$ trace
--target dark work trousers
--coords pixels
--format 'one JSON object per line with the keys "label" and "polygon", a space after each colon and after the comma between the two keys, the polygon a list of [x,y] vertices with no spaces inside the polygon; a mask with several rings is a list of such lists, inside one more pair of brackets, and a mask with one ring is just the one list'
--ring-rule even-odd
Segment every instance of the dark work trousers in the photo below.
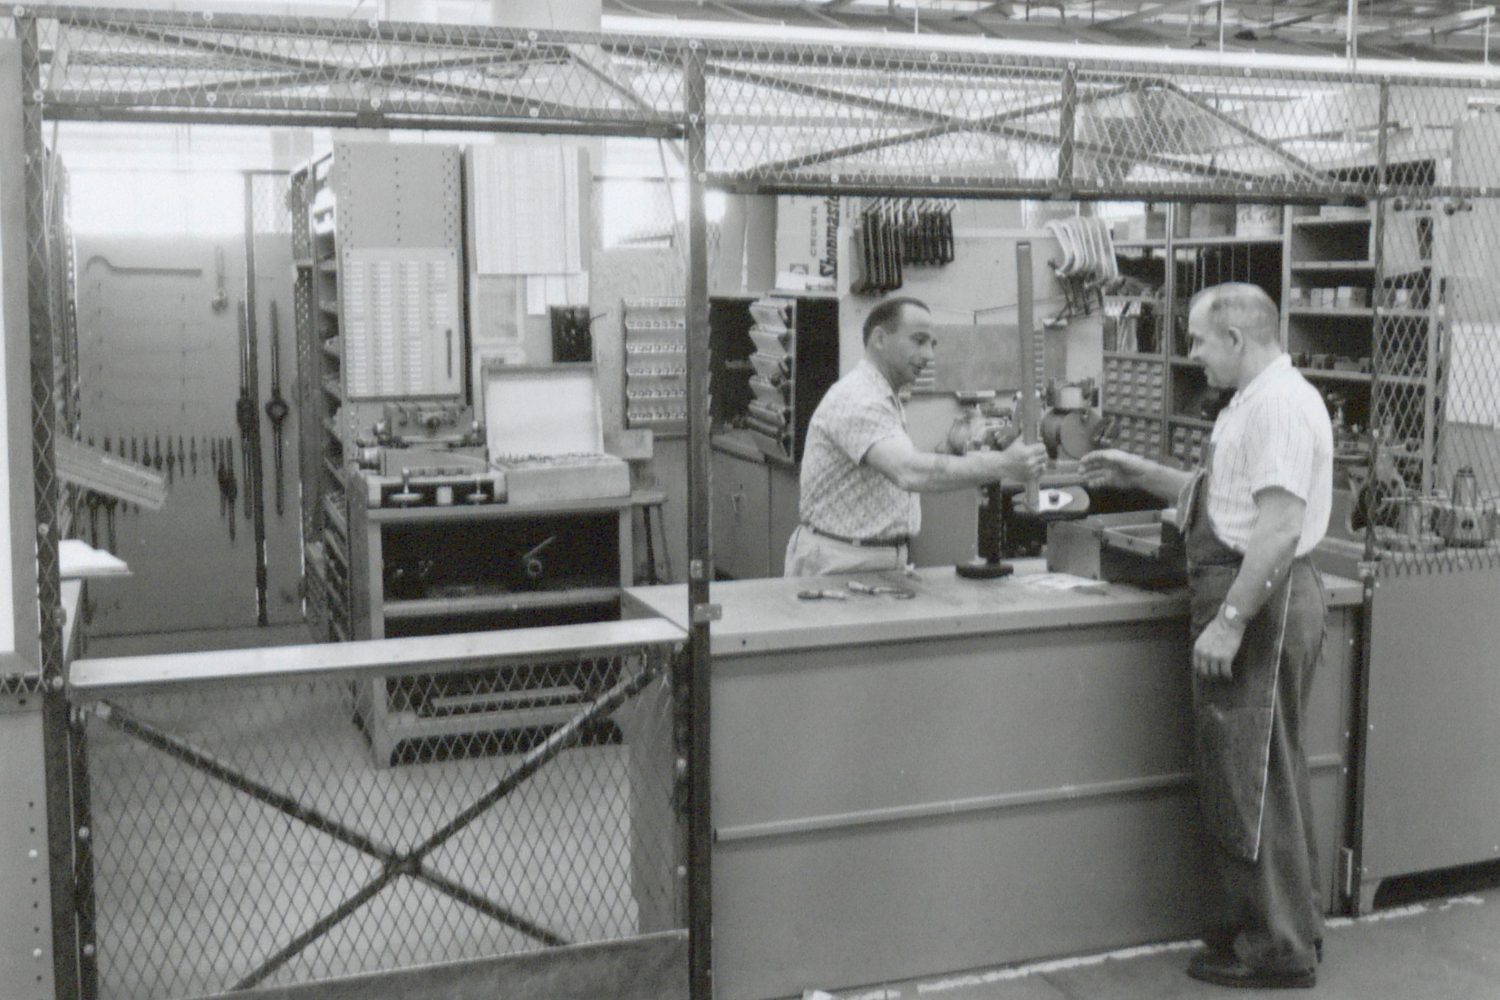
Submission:
{"label": "dark work trousers", "polygon": [[[1306,558],[1299,558],[1257,614],[1249,620],[1228,681],[1193,676],[1196,763],[1207,860],[1204,941],[1212,949],[1236,954],[1244,963],[1260,971],[1302,971],[1315,966],[1315,942],[1321,938],[1321,912],[1309,777],[1302,737],[1305,705],[1323,646],[1326,601],[1319,575]],[[1212,622],[1240,568],[1241,556],[1217,539],[1206,512],[1207,472],[1193,486],[1187,506],[1186,542],[1193,641]]]}

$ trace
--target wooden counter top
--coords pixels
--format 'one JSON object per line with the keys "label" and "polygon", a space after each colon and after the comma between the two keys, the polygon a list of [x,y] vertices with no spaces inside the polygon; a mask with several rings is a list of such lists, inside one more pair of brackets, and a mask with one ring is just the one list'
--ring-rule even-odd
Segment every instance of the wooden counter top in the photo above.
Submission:
{"label": "wooden counter top", "polygon": [[[1015,560],[1016,574],[993,582],[959,578],[950,566],[919,569],[915,578],[893,573],[798,579],[775,578],[722,582],[712,585],[710,600],[723,608],[723,618],[712,626],[712,655],[723,656],[965,635],[1007,633],[1165,619],[1187,614],[1186,590],[1156,592],[1122,584],[1092,583],[1082,590],[1060,590],[1045,586],[1049,577],[1041,560]],[[657,615],[687,629],[687,587],[682,584],[627,589],[625,599],[627,613]],[[844,590],[848,580],[907,587],[917,593],[913,599],[849,593],[847,600],[801,600],[796,592],[807,589]],[[1358,604],[1363,596],[1358,582],[1324,574],[1330,607]]]}

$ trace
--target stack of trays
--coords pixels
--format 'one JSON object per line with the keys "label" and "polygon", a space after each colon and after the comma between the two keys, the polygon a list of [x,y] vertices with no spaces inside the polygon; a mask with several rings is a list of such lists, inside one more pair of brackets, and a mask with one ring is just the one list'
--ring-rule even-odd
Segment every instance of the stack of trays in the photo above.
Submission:
{"label": "stack of trays", "polygon": [[748,380],[753,396],[747,410],[746,424],[759,447],[769,456],[791,460],[793,456],[793,379],[795,367],[793,301],[768,298],[751,303],[750,310],[755,323],[748,332],[756,348],[750,359],[754,372]]}

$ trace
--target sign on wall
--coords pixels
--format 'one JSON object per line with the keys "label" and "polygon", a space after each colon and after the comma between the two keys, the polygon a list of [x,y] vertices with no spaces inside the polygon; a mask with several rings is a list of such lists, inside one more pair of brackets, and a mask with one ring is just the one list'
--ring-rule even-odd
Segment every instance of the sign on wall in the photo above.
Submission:
{"label": "sign on wall", "polygon": [[837,279],[837,250],[840,203],[838,197],[778,196],[777,202],[775,252],[776,287],[784,289],[795,290],[835,290]]}

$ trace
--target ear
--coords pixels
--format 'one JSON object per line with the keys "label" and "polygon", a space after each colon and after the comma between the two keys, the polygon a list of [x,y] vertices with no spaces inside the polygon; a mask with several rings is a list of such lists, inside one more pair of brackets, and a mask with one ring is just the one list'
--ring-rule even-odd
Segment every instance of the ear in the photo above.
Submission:
{"label": "ear", "polygon": [[1223,328],[1224,334],[1230,341],[1232,348],[1238,350],[1244,347],[1247,342],[1242,329],[1236,326],[1227,326]]}

